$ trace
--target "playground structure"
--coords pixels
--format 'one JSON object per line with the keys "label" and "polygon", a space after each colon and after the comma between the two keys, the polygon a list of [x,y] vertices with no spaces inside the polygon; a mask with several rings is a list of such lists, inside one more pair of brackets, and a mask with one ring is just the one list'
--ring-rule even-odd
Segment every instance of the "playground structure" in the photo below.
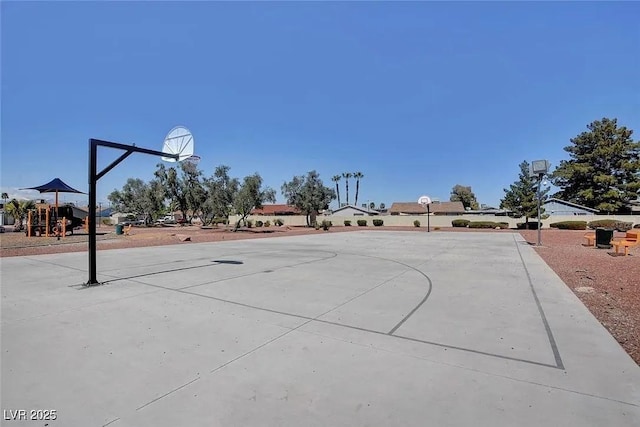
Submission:
{"label": "playground structure", "polygon": [[88,231],[89,216],[82,218],[74,216],[73,206],[64,206],[58,207],[47,204],[42,204],[33,209],[29,210],[27,214],[27,220],[25,232],[26,236],[31,237],[37,236],[54,237],[65,237],[69,231],[73,236],[74,228],[82,226]]}

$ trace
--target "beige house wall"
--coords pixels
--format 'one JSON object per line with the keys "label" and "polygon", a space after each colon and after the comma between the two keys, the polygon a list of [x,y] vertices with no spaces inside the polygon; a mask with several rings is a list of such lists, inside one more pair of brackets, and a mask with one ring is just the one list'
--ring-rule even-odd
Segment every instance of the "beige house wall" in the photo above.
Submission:
{"label": "beige house wall", "polygon": [[[331,221],[334,226],[344,226],[344,221],[350,219],[352,226],[357,226],[356,221],[359,219],[366,219],[368,226],[373,226],[373,219],[382,219],[385,226],[407,226],[412,227],[414,220],[420,221],[422,227],[426,227],[427,223],[427,215],[402,215],[370,216],[357,216],[321,215],[316,218],[320,221],[324,219]],[[472,221],[483,221],[508,222],[510,228],[516,228],[516,224],[520,222],[525,222],[524,218],[515,219],[503,216],[481,215],[464,215],[452,216],[430,215],[429,222],[431,227],[451,227],[453,219],[466,219]],[[633,222],[633,224],[640,224],[640,215],[553,215],[543,221],[543,228],[549,228],[549,224],[562,221],[591,221],[605,219],[614,219],[627,222]],[[285,225],[292,226],[302,226],[306,225],[306,217],[302,215],[286,216],[265,216],[261,215],[247,217],[255,222],[256,219],[263,221],[269,220],[273,225],[275,219],[279,219],[283,221]],[[238,221],[239,217],[235,216],[229,216],[230,224],[234,224]],[[535,222],[534,218],[529,220]]]}

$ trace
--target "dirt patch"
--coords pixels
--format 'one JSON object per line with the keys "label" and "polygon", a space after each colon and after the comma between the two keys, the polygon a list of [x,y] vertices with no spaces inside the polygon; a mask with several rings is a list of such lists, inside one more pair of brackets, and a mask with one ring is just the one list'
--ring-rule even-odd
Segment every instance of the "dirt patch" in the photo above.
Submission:
{"label": "dirt patch", "polygon": [[[115,227],[102,226],[98,229],[97,242],[97,250],[102,250],[177,244],[184,244],[262,238],[308,234],[332,233],[350,231],[347,227],[336,227],[326,231],[303,227],[292,227],[284,226],[280,227],[242,228],[234,233],[233,228],[221,227],[212,227],[202,228],[195,226],[133,227],[128,234],[115,235]],[[26,237],[24,233],[7,232],[0,235],[0,257],[34,255],[73,252],[83,252],[88,250],[88,235],[82,230],[77,230],[74,235],[70,235],[59,239],[55,237]]]}

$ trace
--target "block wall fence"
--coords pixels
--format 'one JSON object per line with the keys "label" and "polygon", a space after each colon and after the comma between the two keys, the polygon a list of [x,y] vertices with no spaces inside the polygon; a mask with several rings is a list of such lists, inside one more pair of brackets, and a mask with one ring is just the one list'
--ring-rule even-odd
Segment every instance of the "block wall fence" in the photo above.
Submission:
{"label": "block wall fence", "polygon": [[[352,226],[357,226],[356,221],[359,219],[367,219],[367,226],[373,226],[373,219],[381,219],[385,222],[383,226],[403,226],[412,227],[415,220],[419,220],[422,228],[427,226],[427,215],[395,215],[373,216],[356,216],[320,215],[316,218],[320,221],[327,220],[332,222],[333,226],[344,226],[344,220],[351,220]],[[449,216],[431,215],[429,219],[430,227],[452,227],[452,220],[457,219],[465,219],[471,221],[483,221],[508,222],[510,228],[516,228],[516,224],[520,222],[525,222],[525,218],[520,218],[516,219],[503,216],[481,215],[471,215]],[[562,221],[584,221],[588,222],[596,220],[609,219],[613,219],[626,222],[631,222],[635,225],[640,223],[640,215],[553,215],[546,219],[542,220],[543,224],[543,228],[549,228],[549,224]],[[250,216],[247,218],[253,221],[260,220],[264,222],[268,220],[273,224],[275,219],[281,219],[285,225],[292,226],[302,226],[306,225],[306,217],[301,215],[285,216]],[[229,216],[229,224],[235,224],[238,220],[239,216]],[[529,221],[536,221],[535,219]]]}

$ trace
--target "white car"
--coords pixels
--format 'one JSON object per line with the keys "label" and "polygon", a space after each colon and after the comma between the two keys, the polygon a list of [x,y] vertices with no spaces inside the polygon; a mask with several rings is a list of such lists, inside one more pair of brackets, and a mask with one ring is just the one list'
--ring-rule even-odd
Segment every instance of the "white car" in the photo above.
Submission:
{"label": "white car", "polygon": [[177,222],[173,216],[169,215],[167,216],[165,216],[157,220],[158,223],[165,224],[176,224]]}

